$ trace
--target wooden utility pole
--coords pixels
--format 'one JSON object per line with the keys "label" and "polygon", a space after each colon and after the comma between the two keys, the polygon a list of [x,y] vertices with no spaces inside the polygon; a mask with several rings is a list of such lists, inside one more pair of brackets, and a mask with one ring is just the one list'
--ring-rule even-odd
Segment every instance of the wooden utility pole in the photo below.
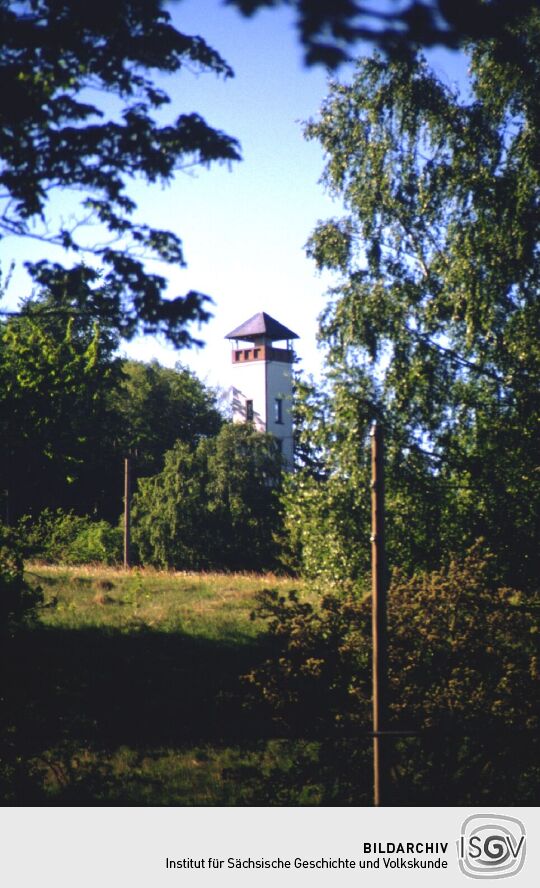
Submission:
{"label": "wooden utility pole", "polygon": [[127,456],[124,461],[124,568],[127,569],[131,566],[131,514],[130,508],[131,504],[131,457]]}
{"label": "wooden utility pole", "polygon": [[385,552],[384,517],[384,446],[383,429],[375,422],[371,429],[371,502],[372,524],[371,545],[372,567],[372,666],[373,688],[373,763],[374,785],[374,806],[380,806],[388,803],[384,789],[387,765],[385,758],[387,739],[381,736],[387,726],[387,637],[386,596],[387,576]]}

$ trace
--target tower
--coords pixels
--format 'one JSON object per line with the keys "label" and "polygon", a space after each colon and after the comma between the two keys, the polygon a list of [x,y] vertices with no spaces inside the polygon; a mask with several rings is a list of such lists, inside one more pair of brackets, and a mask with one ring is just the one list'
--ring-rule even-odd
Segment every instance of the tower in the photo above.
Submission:
{"label": "tower", "polygon": [[[232,398],[233,422],[252,422],[257,430],[270,433],[275,437],[282,453],[285,466],[291,470],[293,463],[292,386],[292,365],[295,358],[291,342],[299,336],[263,311],[256,314],[224,337],[233,341],[232,354],[233,375]],[[286,347],[276,347],[274,343],[286,341]],[[250,343],[247,347],[239,343]]]}

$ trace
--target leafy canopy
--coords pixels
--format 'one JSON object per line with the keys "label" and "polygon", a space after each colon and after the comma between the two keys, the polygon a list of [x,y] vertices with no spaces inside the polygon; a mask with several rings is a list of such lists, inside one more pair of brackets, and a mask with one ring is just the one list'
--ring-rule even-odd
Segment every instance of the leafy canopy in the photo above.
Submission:
{"label": "leafy canopy", "polygon": [[[34,278],[61,299],[63,294],[77,292],[81,307],[95,301],[103,317],[113,320],[123,337],[131,337],[136,331],[165,333],[175,345],[190,345],[194,340],[187,328],[189,322],[209,319],[205,296],[196,290],[168,299],[166,275],[148,269],[149,257],[174,266],[184,264],[181,240],[175,233],[152,227],[136,220],[136,204],[127,187],[127,179],[169,183],[179,167],[240,159],[237,141],[208,125],[197,112],[183,113],[163,124],[169,99],[155,75],[177,74],[188,67],[230,77],[233,70],[201,37],[182,34],[173,26],[161,0],[102,0],[87,4],[61,0],[0,0],[0,237],[31,237],[67,250],[73,264],[44,260],[27,264]],[[338,0],[225,0],[246,16],[260,9],[285,5],[295,8],[300,39],[308,62],[334,67],[349,58],[349,49],[360,40],[373,41],[392,53],[415,44],[456,46],[479,35],[498,39],[506,55],[521,66],[521,47],[510,26],[535,8],[535,0],[500,0],[496,4],[475,0],[437,0],[386,5]],[[51,198],[60,190],[66,217],[52,223]],[[72,198],[66,203],[66,192],[81,198],[72,212]],[[93,223],[98,223],[100,235],[92,234]],[[520,66],[521,77],[527,80],[527,68]]]}
{"label": "leafy canopy", "polygon": [[133,506],[133,537],[143,563],[178,569],[209,569],[261,570],[275,567],[278,550],[274,537],[279,528],[279,511],[278,495],[281,470],[281,458],[272,436],[255,431],[250,425],[225,423],[217,436],[201,440],[194,448],[179,440],[166,454],[163,471],[151,478],[141,479]]}
{"label": "leafy canopy", "polygon": [[[103,316],[113,320],[122,335],[129,338],[136,330],[165,333],[176,345],[188,345],[193,340],[185,328],[188,321],[208,319],[204,295],[194,291],[171,299],[166,298],[166,278],[147,269],[148,257],[170,265],[184,265],[181,241],[176,234],[135,221],[136,205],[127,188],[127,179],[169,183],[177,170],[187,166],[240,159],[237,141],[207,124],[198,113],[183,113],[162,124],[170,98],[156,83],[156,74],[176,75],[189,67],[230,78],[233,70],[201,37],[186,36],[175,29],[160,0],[101,0],[90,3],[74,3],[69,0],[0,1],[0,236],[30,237],[64,248],[76,259],[71,266],[45,260],[27,265],[35,279],[60,301],[65,293],[77,293],[81,306],[95,302]],[[54,192],[79,194],[78,210],[69,218],[52,223],[48,213]],[[100,234],[88,234],[88,226],[97,222]],[[84,264],[90,254],[97,262]]]}
{"label": "leafy canopy", "polygon": [[122,366],[122,378],[120,383],[111,393],[110,402],[120,427],[119,439],[122,452],[136,454],[135,463],[137,476],[151,476],[162,469],[164,455],[179,439],[194,447],[203,438],[217,435],[223,422],[223,418],[219,411],[216,392],[204,385],[192,371],[178,363],[175,368],[162,367],[156,360],[148,364],[136,361],[123,361]]}
{"label": "leafy canopy", "polygon": [[179,438],[193,446],[202,438],[217,434],[222,423],[215,392],[204,385],[192,372],[180,365],[173,369],[121,359],[117,355],[118,334],[88,306],[81,312],[76,298],[57,300],[46,292],[24,303],[18,315],[0,323],[0,515],[13,521],[30,512],[35,517],[40,510],[61,508],[115,521],[121,509],[123,457],[136,453],[135,468],[138,475],[154,474],[162,468],[164,454]]}
{"label": "leafy canopy", "polygon": [[[540,492],[538,467],[539,283],[540,14],[536,13],[512,35],[522,48],[519,66],[503,54],[495,41],[481,41],[471,49],[470,97],[461,98],[441,82],[421,58],[398,58],[389,63],[377,55],[358,64],[352,84],[334,83],[318,119],[307,124],[307,136],[320,142],[327,156],[324,183],[345,208],[342,216],[319,224],[307,246],[318,267],[332,270],[337,278],[321,320],[320,337],[327,354],[327,392],[308,391],[299,406],[305,444],[324,456],[325,484],[314,486],[309,465],[292,483],[290,515],[300,537],[310,530],[304,517],[329,511],[345,552],[364,538],[366,562],[368,529],[350,521],[367,496],[366,431],[372,419],[382,419],[388,431],[388,489],[389,539],[393,562],[413,571],[419,566],[435,566],[446,553],[461,551],[481,535],[498,555],[505,579],[516,584],[535,582],[535,520]],[[339,507],[339,484],[351,490],[349,509]],[[524,82],[519,74],[526,65],[531,78]]]}
{"label": "leafy canopy", "polygon": [[120,360],[114,356],[116,337],[97,323],[80,316],[73,304],[62,302],[62,313],[48,311],[53,299],[46,294],[24,304],[19,315],[0,325],[0,489],[6,499],[4,514],[12,521],[29,510],[39,510],[47,506],[75,507],[84,511],[91,511],[102,506],[111,487],[112,443],[119,425],[108,404],[108,393],[120,383]]}
{"label": "leafy canopy", "polygon": [[498,0],[494,3],[483,0],[408,0],[404,2],[373,0],[358,2],[354,0],[223,0],[227,5],[236,6],[244,15],[253,15],[257,10],[283,6],[292,7],[296,13],[296,21],[300,42],[304,46],[307,64],[321,63],[332,69],[350,58],[350,49],[360,41],[372,42],[392,53],[417,45],[428,47],[438,45],[456,48],[469,39],[495,38],[504,44],[506,52],[514,53],[518,48],[508,27],[525,17],[536,7],[536,0]]}

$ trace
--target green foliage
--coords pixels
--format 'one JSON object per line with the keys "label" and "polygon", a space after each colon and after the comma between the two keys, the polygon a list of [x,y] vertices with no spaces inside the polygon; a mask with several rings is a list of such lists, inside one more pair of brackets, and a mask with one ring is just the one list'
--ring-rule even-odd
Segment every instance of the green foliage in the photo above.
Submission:
{"label": "green foliage", "polygon": [[538,668],[538,630],[537,623],[538,597],[529,598],[520,591],[497,585],[495,559],[477,546],[461,561],[453,560],[447,569],[406,579],[398,574],[394,579],[389,608],[389,627],[392,638],[390,682],[393,700],[392,711],[401,723],[407,718],[412,725],[434,726],[459,723],[463,729],[490,731],[501,724],[508,728],[537,729],[539,721],[535,701],[540,675]]}
{"label": "green foliage", "polygon": [[367,500],[364,485],[360,490],[344,477],[331,477],[321,480],[314,478],[306,471],[293,477],[285,477],[283,501],[285,505],[284,528],[285,561],[295,568],[318,589],[323,590],[353,582],[361,581],[368,567],[366,549],[361,538],[355,546],[353,542],[358,535],[358,527],[364,525]]}
{"label": "green foliage", "polygon": [[118,564],[122,560],[123,532],[119,527],[113,527],[104,520],[96,521],[87,516],[80,516],[70,512],[46,509],[35,519],[24,517],[18,524],[17,529],[20,539],[24,541],[24,552],[26,558],[36,558],[50,563],[79,564],[91,563]]}
{"label": "green foliage", "polygon": [[297,437],[296,453],[298,464],[296,472],[285,477],[282,500],[284,507],[284,549],[286,558],[321,590],[341,584],[361,582],[369,566],[369,553],[365,544],[369,518],[368,457],[364,444],[365,422],[365,399],[353,387],[336,380],[331,398],[323,386],[297,380],[294,406]]}
{"label": "green foliage", "polygon": [[111,565],[120,563],[122,559],[123,543],[123,532],[121,528],[113,527],[104,520],[100,521],[88,521],[86,527],[82,528],[60,557],[59,560],[67,564],[102,563]]}
{"label": "green foliage", "polygon": [[[363,543],[365,560],[369,530],[365,507],[370,486],[365,453],[370,422],[381,420],[387,432],[386,480],[389,560],[411,574],[419,568],[433,569],[452,552],[462,552],[480,536],[487,538],[507,584],[535,586],[536,518],[540,496],[538,453],[540,352],[538,348],[539,226],[537,209],[540,184],[538,161],[540,72],[540,16],[536,13],[513,33],[521,48],[521,60],[504,54],[497,42],[481,41],[471,48],[471,97],[461,98],[440,82],[422,59],[409,56],[389,62],[377,56],[359,62],[352,84],[334,83],[318,119],[307,124],[306,136],[321,143],[327,158],[324,180],[331,194],[343,201],[344,217],[319,224],[307,246],[318,267],[334,271],[336,283],[321,319],[319,337],[327,352],[326,380],[318,393],[301,389],[297,411],[304,466],[287,491],[287,511],[306,569],[315,575],[333,556],[319,547],[324,522],[332,549],[346,552]],[[526,61],[530,79],[525,83],[518,75]],[[351,579],[357,572],[356,561],[348,568]]]}
{"label": "green foliage", "polygon": [[[3,86],[0,110],[3,137],[0,146],[0,176],[3,198],[0,210],[1,236],[31,236],[78,254],[79,261],[70,268],[44,259],[32,267],[33,276],[59,299],[65,288],[79,292],[81,308],[92,302],[128,337],[136,331],[163,331],[178,345],[194,341],[186,329],[188,321],[208,319],[203,295],[194,290],[170,300],[165,297],[166,277],[149,271],[140,255],[177,265],[184,263],[181,240],[173,233],[135,222],[136,204],[126,186],[126,179],[141,179],[148,184],[170,182],[178,168],[240,159],[237,141],[208,125],[198,113],[181,113],[164,123],[162,114],[171,100],[154,75],[179,75],[187,69],[232,77],[231,67],[201,38],[179,33],[160,0],[113,0],[106,4],[75,4],[67,0],[35,0],[23,6],[11,0],[0,3],[1,64],[0,75]],[[536,7],[534,1],[485,3],[480,0],[421,4],[410,1],[391,13],[332,0],[292,0],[307,61],[335,68],[348,57],[348,48],[359,39],[372,40],[394,53],[413,44],[457,46],[465,39],[482,35],[500,40],[506,55],[518,61],[522,81],[529,75],[512,26]],[[75,201],[78,192],[83,195],[73,221],[51,225],[46,216],[50,197],[58,188]],[[229,0],[248,16],[261,6],[280,5],[281,0]],[[84,235],[90,221],[97,223],[107,234],[93,240]],[[87,252],[95,256],[102,267],[102,274],[79,259]]]}
{"label": "green foliage", "polygon": [[224,425],[217,437],[202,440],[194,449],[179,441],[165,456],[165,466],[161,473],[151,478],[141,480],[133,505],[133,539],[143,563],[178,569],[199,569],[220,568],[248,570],[272,567],[276,561],[276,545],[273,535],[279,531],[278,491],[280,478],[280,459],[273,437],[256,432],[250,425]]}
{"label": "green foliage", "polygon": [[258,604],[253,617],[266,620],[269,634],[273,641],[273,656],[245,677],[249,688],[247,705],[262,705],[271,711],[279,726],[280,733],[316,737],[348,727],[351,723],[366,726],[369,719],[369,655],[368,640],[369,610],[363,602],[355,596],[327,594],[315,605],[302,599],[294,592],[283,595],[274,590],[264,590],[257,595]]}
{"label": "green foliage", "polygon": [[97,322],[97,311],[78,312],[76,297],[65,295],[60,313],[49,293],[45,292],[24,304],[21,314],[0,325],[0,490],[5,491],[1,511],[13,522],[26,513],[37,514],[45,508],[60,508],[114,520],[121,510],[122,460],[127,453],[137,452],[136,472],[149,475],[161,469],[163,453],[179,439],[195,444],[204,436],[216,434],[222,421],[217,405],[217,394],[200,382],[194,374],[179,365],[174,369],[123,360],[115,355],[119,337],[111,327]]}
{"label": "green foliage", "polygon": [[31,588],[24,579],[24,567],[21,547],[17,536],[14,531],[0,524],[0,634],[12,629],[22,622],[33,616],[37,604],[42,600],[41,589],[37,587]]}
{"label": "green foliage", "polygon": [[213,436],[218,433],[223,421],[217,405],[217,393],[202,383],[193,372],[179,364],[173,369],[163,367],[156,360],[148,364],[130,360],[122,362],[122,382],[111,392],[111,405],[118,420],[122,449],[126,452],[136,452],[136,469],[139,476],[153,475],[163,467],[163,454],[179,440],[194,446],[203,438]]}
{"label": "green foliage", "polygon": [[[106,4],[87,5],[65,1],[35,0],[25,6],[6,0],[0,4],[0,76],[3,86],[0,101],[2,136],[0,143],[0,236],[29,236],[68,250],[79,260],[71,267],[43,260],[29,267],[34,277],[61,304],[65,291],[76,293],[82,311],[90,305],[100,318],[112,322],[123,336],[132,336],[136,331],[163,332],[178,346],[194,342],[185,324],[208,319],[204,296],[194,291],[172,299],[166,298],[167,278],[148,270],[142,256],[177,266],[184,263],[181,241],[176,234],[135,222],[136,204],[126,187],[128,178],[150,183],[169,183],[179,167],[240,159],[237,141],[210,126],[197,113],[179,114],[166,123],[163,115],[171,99],[155,81],[155,75],[178,74],[189,68],[228,77],[233,74],[228,64],[200,38],[177,32],[159,0],[112,0]],[[70,222],[59,220],[53,225],[47,215],[51,195],[58,190],[75,206]],[[81,260],[88,253],[98,260],[101,271]],[[95,223],[100,231],[93,242],[88,236],[88,224]]]}
{"label": "green foliage", "polygon": [[512,38],[512,25],[536,7],[536,0],[500,0],[496,3],[489,3],[484,0],[430,0],[426,2],[407,0],[398,4],[356,3],[350,0],[277,0],[227,0],[228,5],[235,6],[247,16],[259,10],[286,4],[296,11],[296,26],[307,64],[322,64],[327,68],[333,68],[350,59],[350,47],[359,41],[368,41],[380,46],[393,55],[409,50],[411,46],[427,46],[440,45],[457,49],[465,41],[481,36],[495,38],[503,42],[506,54],[514,52],[519,59],[519,47]]}
{"label": "green foliage", "polygon": [[[406,802],[408,791],[437,797],[436,773],[443,767],[446,795],[454,801],[502,792],[503,784],[509,800],[518,787],[522,797],[533,799],[539,774],[535,767],[535,735],[520,732],[538,730],[537,694],[539,677],[537,611],[540,603],[516,590],[498,585],[493,557],[477,545],[461,560],[452,560],[446,568],[430,573],[419,573],[408,580],[397,572],[391,585],[388,602],[390,728],[422,732],[419,740],[396,746],[395,798]],[[260,593],[256,616],[265,618],[274,644],[273,656],[246,676],[251,702],[271,711],[281,733],[304,737],[338,738],[371,730],[371,598],[329,592],[316,607],[291,593],[288,597],[273,591]],[[473,774],[482,768],[483,786],[476,791]],[[341,780],[340,762],[333,760],[334,780]],[[491,745],[499,746],[491,760]]]}
{"label": "green foliage", "polygon": [[172,450],[166,452],[163,471],[156,476],[138,481],[138,490],[133,499],[132,515],[133,519],[132,539],[142,563],[171,568],[199,569],[207,563],[210,543],[203,493],[204,475],[204,463],[200,453],[191,450],[187,444],[179,441]]}
{"label": "green foliage", "polygon": [[248,424],[228,424],[215,439],[204,442],[203,448],[207,456],[208,479],[205,490],[205,495],[216,532],[214,548],[227,565],[244,570],[262,570],[276,565],[276,547],[274,535],[278,533],[280,524],[279,505],[279,488],[281,481],[281,457],[272,435],[259,433]]}
{"label": "green foliage", "polygon": [[111,459],[118,422],[108,405],[109,392],[120,383],[120,362],[113,354],[118,341],[108,328],[100,326],[93,317],[78,314],[73,300],[65,298],[62,312],[58,313],[49,294],[45,293],[23,305],[21,314],[0,326],[0,487],[9,492],[9,507],[11,522],[32,508],[37,512],[46,507],[76,507],[84,511],[103,509],[108,499],[111,480]]}
{"label": "green foliage", "polygon": [[[537,598],[529,599],[519,591],[498,585],[494,560],[479,544],[460,560],[452,560],[446,568],[430,573],[419,573],[409,579],[396,571],[388,595],[390,708],[393,724],[413,728],[456,725],[489,728],[498,725],[534,728],[539,724],[535,704],[535,691],[538,680],[538,632],[536,622]],[[263,697],[288,724],[301,712],[305,718],[304,704],[309,701],[310,724],[339,727],[341,722],[368,727],[370,715],[371,600],[354,594],[328,593],[317,606],[301,601],[293,594],[286,597],[262,592],[257,615],[269,619],[268,628],[277,645],[277,655],[249,677]]]}

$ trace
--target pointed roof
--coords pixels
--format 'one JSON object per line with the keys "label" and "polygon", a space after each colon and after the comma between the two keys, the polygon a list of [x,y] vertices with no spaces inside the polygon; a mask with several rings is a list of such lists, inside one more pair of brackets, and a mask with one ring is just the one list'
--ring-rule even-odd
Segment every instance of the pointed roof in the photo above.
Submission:
{"label": "pointed roof", "polygon": [[224,337],[228,339],[236,339],[251,340],[263,336],[273,341],[299,339],[298,335],[273,318],[265,312],[259,312],[247,320]]}

